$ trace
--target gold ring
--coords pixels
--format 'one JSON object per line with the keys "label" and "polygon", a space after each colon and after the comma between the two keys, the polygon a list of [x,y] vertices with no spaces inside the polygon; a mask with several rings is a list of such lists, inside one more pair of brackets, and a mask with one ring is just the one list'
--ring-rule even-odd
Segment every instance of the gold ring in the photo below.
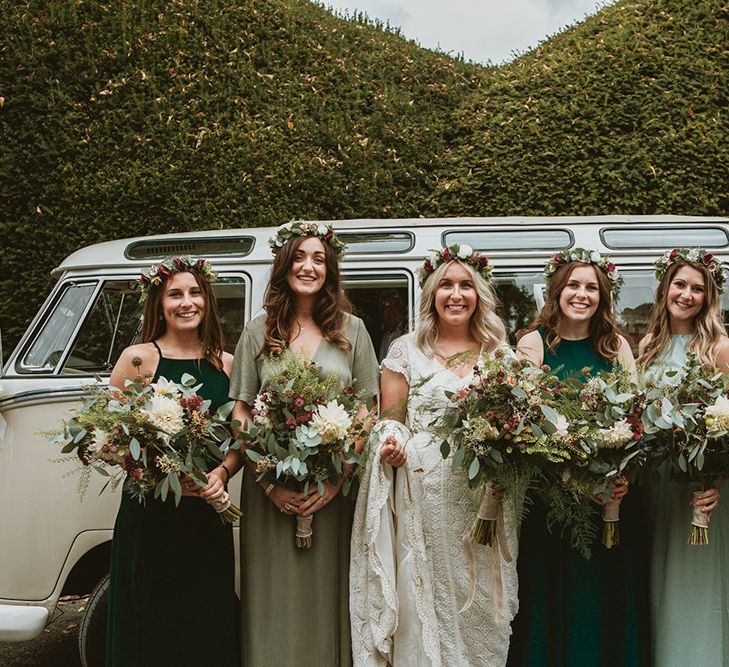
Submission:
{"label": "gold ring", "polygon": [[286,503],[284,506],[285,510],[290,511],[291,507],[289,503]]}

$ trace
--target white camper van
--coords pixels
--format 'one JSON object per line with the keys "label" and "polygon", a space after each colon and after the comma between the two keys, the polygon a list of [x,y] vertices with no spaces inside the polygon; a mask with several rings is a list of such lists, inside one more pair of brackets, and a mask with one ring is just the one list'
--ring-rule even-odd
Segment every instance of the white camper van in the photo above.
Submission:
{"label": "white camper van", "polygon": [[[56,429],[96,377],[107,378],[121,350],[133,342],[140,329],[140,307],[134,288],[140,272],[166,256],[184,254],[209,258],[220,276],[216,288],[228,351],[233,350],[245,322],[260,311],[271,263],[268,242],[275,228],[257,228],[157,236],[114,241],[90,246],[74,253],[52,272],[59,280],[3,368],[0,383],[0,641],[27,641],[38,635],[52,618],[60,595],[92,593],[79,637],[83,665],[103,665],[106,583],[113,526],[120,492],[97,494],[102,485],[99,478],[80,501],[73,479],[63,478],[70,466],[52,461],[60,456],[42,433]],[[380,357],[395,334],[412,327],[418,301],[417,269],[430,249],[465,242],[490,257],[503,306],[502,314],[512,335],[528,323],[544,301],[543,264],[557,251],[577,246],[612,254],[625,280],[617,305],[619,324],[634,346],[643,334],[656,287],[651,264],[663,250],[678,246],[703,246],[729,264],[729,219],[669,216],[637,217],[599,216],[574,218],[475,218],[336,221],[334,226],[349,247],[342,269],[347,290],[359,316],[364,320]],[[231,496],[238,493],[236,480]]]}

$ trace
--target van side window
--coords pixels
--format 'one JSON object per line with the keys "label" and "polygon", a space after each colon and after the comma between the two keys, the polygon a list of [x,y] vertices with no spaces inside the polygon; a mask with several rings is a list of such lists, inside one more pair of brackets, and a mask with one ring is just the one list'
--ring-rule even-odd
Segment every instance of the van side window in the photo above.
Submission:
{"label": "van side window", "polygon": [[355,314],[363,320],[372,340],[376,355],[380,362],[386,355],[390,344],[398,337],[409,331],[411,319],[410,280],[409,274],[382,274],[376,275],[361,274],[345,274],[345,286],[347,294],[353,305]]}
{"label": "van side window", "polygon": [[506,325],[510,344],[516,344],[516,333],[530,324],[543,304],[544,277],[541,273],[500,274],[495,276],[495,288],[500,302],[499,313]]}
{"label": "van side window", "polygon": [[50,315],[30,348],[20,362],[18,370],[22,372],[51,372],[56,367],[88,304],[96,287],[96,282],[80,284],[71,284],[65,288],[53,311]]}
{"label": "van side window", "polygon": [[141,307],[135,281],[110,281],[105,283],[81,328],[70,353],[61,371],[65,375],[80,374],[84,375],[103,374],[110,372],[123,349],[131,344],[140,327]]}
{"label": "van side window", "polygon": [[225,341],[225,351],[233,353],[244,327],[246,308],[247,285],[241,277],[220,277],[213,287],[215,291],[221,325]]}

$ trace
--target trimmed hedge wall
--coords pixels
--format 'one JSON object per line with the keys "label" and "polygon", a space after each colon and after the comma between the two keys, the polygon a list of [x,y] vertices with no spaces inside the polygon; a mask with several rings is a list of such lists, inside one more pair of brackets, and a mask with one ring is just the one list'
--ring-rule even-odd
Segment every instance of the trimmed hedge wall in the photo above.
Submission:
{"label": "trimmed hedge wall", "polygon": [[727,204],[726,81],[727,5],[717,0],[618,2],[503,68],[483,68],[428,51],[367,20],[346,21],[305,0],[0,0],[0,273],[0,321],[7,349],[15,343],[52,284],[48,272],[73,250],[97,241],[159,232],[278,224],[293,218],[398,217],[424,215],[471,215],[631,213],[724,213]]}
{"label": "trimmed hedge wall", "polygon": [[551,40],[510,65],[490,71],[484,94],[458,111],[451,125],[452,150],[432,202],[432,213],[458,212],[473,215],[726,214],[729,201],[729,169],[727,96],[729,91],[729,4],[716,0],[646,0],[619,2]]}

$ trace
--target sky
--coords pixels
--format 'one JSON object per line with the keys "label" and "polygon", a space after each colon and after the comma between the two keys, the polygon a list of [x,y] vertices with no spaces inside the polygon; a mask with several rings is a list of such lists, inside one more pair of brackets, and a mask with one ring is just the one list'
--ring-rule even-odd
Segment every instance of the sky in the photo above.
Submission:
{"label": "sky", "polygon": [[339,12],[364,11],[371,19],[378,18],[400,28],[405,38],[417,40],[425,48],[436,48],[455,56],[463,54],[465,59],[486,64],[490,62],[497,64],[511,60],[515,56],[528,50],[566,26],[582,20],[588,15],[596,13],[600,7],[611,3],[594,0],[321,0],[322,4]]}

